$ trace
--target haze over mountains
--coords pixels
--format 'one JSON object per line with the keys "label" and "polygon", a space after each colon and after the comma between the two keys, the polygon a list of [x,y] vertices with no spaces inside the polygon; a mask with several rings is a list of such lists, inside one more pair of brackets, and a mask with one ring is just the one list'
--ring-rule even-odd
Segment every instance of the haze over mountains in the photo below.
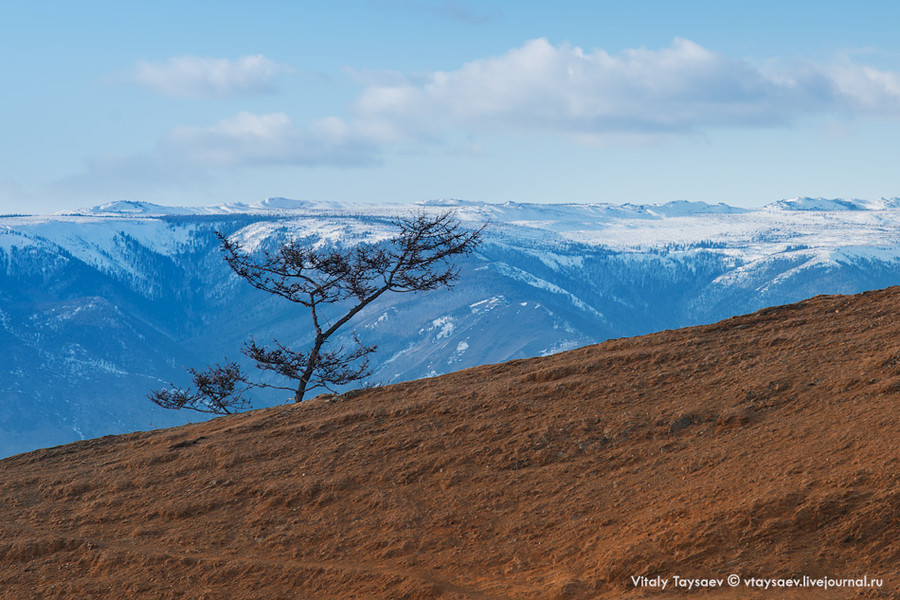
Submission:
{"label": "haze over mountains", "polygon": [[316,243],[350,244],[389,237],[391,217],[412,211],[453,209],[464,222],[491,222],[481,251],[461,264],[461,278],[455,289],[414,296],[387,297],[361,314],[347,334],[355,330],[364,342],[378,344],[372,383],[389,383],[449,372],[467,367],[553,353],[608,339],[703,323],[824,293],[853,293],[900,283],[900,202],[798,198],[752,210],[684,201],[657,205],[586,205],[486,204],[452,200],[428,202],[415,206],[314,203],[275,198],[255,204],[234,204],[203,208],[175,208],[121,201],[63,216],[0,216],[0,456],[81,438],[181,423],[189,416],[159,410],[144,397],[151,388],[185,380],[183,368],[237,357],[247,336],[299,345],[310,336],[298,307],[258,291],[233,275],[219,255],[216,231],[238,238],[250,249],[269,246],[289,235]]}

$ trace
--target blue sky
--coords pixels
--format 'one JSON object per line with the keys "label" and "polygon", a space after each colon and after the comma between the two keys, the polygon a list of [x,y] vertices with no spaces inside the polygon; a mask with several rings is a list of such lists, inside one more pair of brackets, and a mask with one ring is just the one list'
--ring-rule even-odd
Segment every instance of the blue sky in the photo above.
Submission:
{"label": "blue sky", "polygon": [[39,0],[0,7],[0,213],[57,211],[122,200],[191,205],[257,201],[273,195],[312,200],[414,202],[438,197],[486,201],[654,203],[680,199],[754,206],[799,195],[868,198],[900,196],[900,169],[895,168],[900,136],[900,5],[888,2],[668,2],[470,2],[466,0],[371,0],[352,2],[66,2]]}

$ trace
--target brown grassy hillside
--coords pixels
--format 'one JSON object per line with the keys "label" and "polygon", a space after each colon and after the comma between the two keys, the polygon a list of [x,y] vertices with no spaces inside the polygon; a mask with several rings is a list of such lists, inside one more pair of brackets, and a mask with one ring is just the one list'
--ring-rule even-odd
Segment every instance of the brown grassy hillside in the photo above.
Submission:
{"label": "brown grassy hillside", "polygon": [[[175,429],[103,438],[0,460],[0,598],[368,599],[797,598],[894,598],[900,576],[900,287],[848,297],[822,297],[710,325],[609,342],[553,356],[471,369],[441,377],[366,391],[359,395],[262,410]],[[633,586],[631,576],[723,577],[733,573],[746,577],[881,577],[883,588],[754,592],[748,588],[672,593]]]}

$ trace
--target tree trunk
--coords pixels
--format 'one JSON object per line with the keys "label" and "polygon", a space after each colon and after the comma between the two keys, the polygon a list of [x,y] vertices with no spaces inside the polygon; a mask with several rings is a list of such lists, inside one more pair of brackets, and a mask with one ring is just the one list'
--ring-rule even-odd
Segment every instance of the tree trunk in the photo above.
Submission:
{"label": "tree trunk", "polygon": [[325,341],[324,337],[319,334],[316,338],[314,345],[309,354],[307,365],[299,381],[295,394],[293,402],[298,403],[302,402],[307,387],[318,364],[318,357],[319,351]]}
{"label": "tree trunk", "polygon": [[299,384],[296,390],[293,402],[298,403],[302,402],[305,391],[306,386],[308,382],[304,379],[301,379]]}

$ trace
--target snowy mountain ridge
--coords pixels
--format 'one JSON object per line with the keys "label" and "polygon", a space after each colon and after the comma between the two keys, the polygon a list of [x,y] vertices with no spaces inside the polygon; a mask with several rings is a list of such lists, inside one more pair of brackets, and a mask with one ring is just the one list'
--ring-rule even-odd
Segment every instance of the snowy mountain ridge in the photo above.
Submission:
{"label": "snowy mountain ridge", "polygon": [[[573,243],[639,252],[663,249],[722,246],[726,254],[748,262],[808,246],[816,249],[819,261],[838,248],[881,246],[882,257],[894,247],[889,229],[896,225],[900,198],[872,201],[813,198],[804,197],[778,201],[754,210],[701,202],[676,201],[651,205],[490,203],[455,200],[426,201],[412,205],[389,204],[375,205],[328,202],[322,203],[274,198],[251,204],[234,204],[195,208],[124,202],[102,205],[75,214],[33,218],[35,233],[48,240],[59,239],[49,224],[41,228],[41,222],[58,224],[73,218],[73,224],[116,216],[128,219],[180,216],[264,215],[275,218],[314,217],[329,220],[339,217],[367,216],[387,219],[424,210],[453,210],[461,220],[474,223],[491,222],[498,236],[509,235],[517,241],[531,238],[540,245]],[[292,229],[291,234],[299,237],[317,235],[334,243],[345,236],[342,226],[307,220]],[[159,234],[150,227],[126,227],[107,221],[109,227],[121,229],[165,255],[178,248],[159,248]],[[111,249],[103,247],[110,238],[105,233],[97,246],[100,256],[92,260],[100,266]],[[275,223],[256,227],[256,237],[270,235],[284,225]],[[0,217],[0,245],[12,243],[3,237],[3,221]],[[381,234],[370,239],[383,238],[390,231],[386,221]],[[241,234],[245,242],[255,246],[248,231]],[[70,249],[79,245],[62,240],[61,245]],[[350,237],[359,240],[363,232],[358,230]],[[175,243],[167,238],[165,244]]]}
{"label": "snowy mountain ridge", "polygon": [[[533,237],[542,241],[570,242],[621,249],[646,249],[676,244],[690,245],[719,243],[746,248],[749,256],[770,254],[776,248],[765,245],[769,239],[795,246],[812,237],[819,244],[829,237],[834,247],[849,245],[867,245],[880,239],[882,228],[895,222],[895,211],[900,209],[900,197],[874,201],[815,198],[803,197],[777,201],[756,210],[702,202],[674,201],[661,204],[640,205],[626,204],[534,204],[510,202],[494,204],[453,199],[424,201],[413,205],[318,202],[273,198],[250,204],[235,203],[202,207],[170,207],[140,202],[115,202],[73,212],[43,217],[30,217],[37,233],[40,223],[55,222],[85,223],[92,219],[132,219],[206,215],[212,218],[231,215],[282,217],[339,217],[362,216],[387,218],[426,210],[453,210],[461,220],[473,222],[491,221],[501,230],[515,229],[514,237]],[[0,237],[9,218],[0,218]],[[20,226],[23,218],[11,218]],[[842,213],[839,222],[835,221],[835,213]]]}
{"label": "snowy mountain ridge", "polygon": [[[280,197],[271,197],[255,203],[230,203],[200,207],[165,206],[146,202],[118,201],[60,214],[85,215],[162,216],[166,215],[254,213],[331,211],[349,213],[375,214],[384,212],[391,213],[402,207],[429,207],[484,210],[509,209],[518,210],[532,208],[540,212],[561,214],[589,212],[596,215],[603,211],[612,211],[622,214],[642,214],[656,216],[686,216],[694,214],[753,212],[753,209],[736,207],[723,203],[712,204],[696,201],[678,200],[655,204],[571,203],[540,204],[509,201],[501,204],[450,198],[421,201],[411,205],[334,202],[299,200]],[[875,210],[900,208],[900,198],[882,198],[878,200],[799,197],[777,201],[766,205],[757,210],[834,211],[857,210]]]}
{"label": "snowy mountain ridge", "polygon": [[482,248],[461,263],[461,278],[454,290],[386,298],[359,314],[351,329],[366,343],[379,345],[372,383],[390,383],[482,364],[551,353],[600,341],[707,322],[824,293],[851,293],[900,283],[900,202],[795,198],[752,209],[683,201],[655,205],[483,203],[458,200],[427,201],[413,205],[356,205],[271,198],[258,203],[175,208],[146,203],[116,202],[65,215],[0,217],[0,350],[7,359],[0,366],[0,455],[73,439],[184,422],[185,416],[159,410],[144,398],[149,389],[185,380],[184,368],[237,357],[247,336],[302,346],[310,335],[296,306],[258,291],[235,276],[223,262],[216,232],[234,237],[251,252],[290,237],[314,244],[375,243],[390,236],[396,216],[451,209],[466,224],[490,223]]}

